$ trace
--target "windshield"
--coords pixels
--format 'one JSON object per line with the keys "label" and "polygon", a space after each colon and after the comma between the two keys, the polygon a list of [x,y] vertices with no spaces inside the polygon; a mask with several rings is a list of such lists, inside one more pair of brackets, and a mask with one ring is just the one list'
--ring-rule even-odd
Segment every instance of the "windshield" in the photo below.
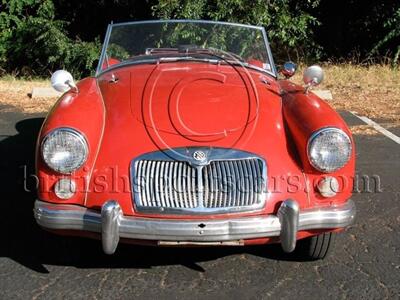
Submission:
{"label": "windshield", "polygon": [[206,21],[174,20],[166,21],[149,21],[113,24],[109,26],[98,67],[97,74],[113,66],[132,63],[150,62],[155,60],[162,61],[170,61],[191,60],[196,61],[238,63],[246,66],[260,69],[275,76],[275,71],[272,60],[264,29],[260,27],[220,22]]}

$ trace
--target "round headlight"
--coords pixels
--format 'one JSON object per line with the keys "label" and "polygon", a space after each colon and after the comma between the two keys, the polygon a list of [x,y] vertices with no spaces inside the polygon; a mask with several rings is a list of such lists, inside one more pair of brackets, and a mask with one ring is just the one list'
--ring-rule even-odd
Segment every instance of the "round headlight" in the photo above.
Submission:
{"label": "round headlight", "polygon": [[350,139],[342,130],[335,128],[323,128],[312,135],[308,142],[308,158],[313,167],[320,171],[328,173],[335,171],[343,167],[349,160],[351,155],[352,147]]}
{"label": "round headlight", "polygon": [[87,158],[88,152],[88,147],[85,138],[78,131],[68,128],[61,128],[53,131],[46,136],[42,144],[42,156],[45,162],[51,169],[64,174],[69,174],[81,167]]}

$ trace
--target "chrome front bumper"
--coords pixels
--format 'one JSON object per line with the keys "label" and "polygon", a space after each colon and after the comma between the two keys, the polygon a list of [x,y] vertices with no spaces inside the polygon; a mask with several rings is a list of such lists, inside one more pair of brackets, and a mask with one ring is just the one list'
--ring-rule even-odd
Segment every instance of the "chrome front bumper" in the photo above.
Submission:
{"label": "chrome front bumper", "polygon": [[298,203],[293,200],[286,200],[282,202],[277,215],[272,215],[226,219],[182,220],[143,218],[124,216],[118,202],[112,200],[105,203],[102,208],[101,212],[74,205],[54,204],[37,200],[35,204],[34,215],[38,224],[45,228],[59,230],[75,230],[101,233],[103,249],[105,253],[110,254],[114,253],[121,238],[148,240],[155,240],[165,244],[171,244],[175,242],[194,244],[215,244],[221,241],[221,244],[248,239],[271,237],[279,237],[284,251],[290,252],[295,249],[297,232],[302,230],[342,228],[351,224],[354,219],[356,210],[353,200],[348,200],[344,205],[309,209],[300,211]]}

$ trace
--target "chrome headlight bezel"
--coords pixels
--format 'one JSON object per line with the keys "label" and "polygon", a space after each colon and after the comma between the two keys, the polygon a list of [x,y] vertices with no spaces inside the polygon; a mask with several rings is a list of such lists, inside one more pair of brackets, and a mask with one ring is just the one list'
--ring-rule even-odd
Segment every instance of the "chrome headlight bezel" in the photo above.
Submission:
{"label": "chrome headlight bezel", "polygon": [[[334,127],[325,127],[314,132],[308,140],[307,145],[307,156],[310,163],[315,169],[321,172],[326,173],[331,173],[336,171],[344,167],[349,161],[351,157],[352,151],[352,142],[349,136],[342,130],[338,128]],[[312,151],[313,144],[316,140],[321,134],[328,134],[330,133],[340,134],[344,139],[347,143],[346,144],[348,147],[347,152],[347,156],[344,157],[342,163],[333,168],[329,168],[323,167],[313,158],[311,153]]]}
{"label": "chrome headlight bezel", "polygon": [[[46,165],[52,170],[62,174],[70,174],[82,167],[82,166],[86,161],[88,156],[89,150],[86,138],[82,133],[72,128],[66,127],[60,127],[51,131],[43,138],[40,149],[42,158]],[[78,162],[71,167],[59,166],[53,165],[46,156],[44,151],[47,143],[49,143],[50,139],[61,133],[67,134],[72,136],[79,145],[83,151],[83,154],[78,161]]]}

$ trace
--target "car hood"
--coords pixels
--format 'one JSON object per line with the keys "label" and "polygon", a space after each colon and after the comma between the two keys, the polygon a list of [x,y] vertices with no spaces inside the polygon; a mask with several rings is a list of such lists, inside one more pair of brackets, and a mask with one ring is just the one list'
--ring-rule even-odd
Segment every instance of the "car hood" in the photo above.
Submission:
{"label": "car hood", "polygon": [[[178,135],[185,139],[201,141],[215,141],[225,139],[238,134],[257,120],[259,100],[257,97],[257,92],[253,78],[242,72],[235,72],[232,67],[224,71],[208,69],[199,70],[187,68],[173,68],[165,65],[154,70],[147,80],[145,89],[142,94],[133,93],[131,97],[134,115],[140,108],[141,114],[136,118],[146,126],[158,131],[160,134],[169,133]],[[135,78],[131,78],[131,86],[136,82]]]}
{"label": "car hood", "polygon": [[[93,174],[104,172],[104,169],[118,169],[123,176],[129,175],[132,160],[144,154],[165,149],[192,147],[225,148],[247,151],[265,159],[268,170],[268,177],[293,174],[302,175],[301,171],[291,153],[291,147],[287,140],[282,114],[282,100],[279,94],[278,84],[275,79],[255,70],[233,66],[195,63],[163,63],[131,66],[113,69],[103,74],[97,79],[105,106],[106,115],[102,142]],[[131,198],[127,196],[126,202],[122,201],[125,212],[131,208]],[[102,197],[106,200],[113,196],[106,193],[100,193],[95,197]],[[272,202],[266,209],[268,212],[274,209]],[[286,197],[278,194],[269,197]]]}
{"label": "car hood", "polygon": [[[107,112],[109,117],[113,116],[113,121],[130,119],[130,125],[123,130],[133,133],[143,129],[146,134],[158,147],[167,148],[174,146],[198,146],[202,144],[210,146],[233,147],[243,139],[249,139],[260,122],[281,125],[281,101],[278,91],[278,87],[273,79],[260,73],[239,66],[221,66],[208,64],[182,63],[166,63],[155,65],[137,66],[129,68],[124,68],[105,75],[99,81],[102,94],[107,107]],[[108,123],[109,126],[116,126],[120,122]]]}

